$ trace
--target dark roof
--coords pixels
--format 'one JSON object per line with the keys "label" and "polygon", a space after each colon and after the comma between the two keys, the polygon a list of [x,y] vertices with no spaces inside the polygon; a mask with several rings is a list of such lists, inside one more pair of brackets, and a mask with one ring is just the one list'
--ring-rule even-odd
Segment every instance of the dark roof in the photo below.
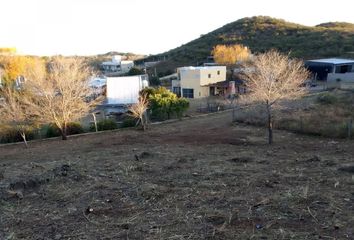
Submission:
{"label": "dark roof", "polygon": [[[203,86],[218,87],[225,87],[225,88],[229,86],[229,84],[230,80],[227,80],[219,82],[206,85]],[[234,80],[236,85],[238,85],[243,84],[243,81],[238,79],[236,80]]]}

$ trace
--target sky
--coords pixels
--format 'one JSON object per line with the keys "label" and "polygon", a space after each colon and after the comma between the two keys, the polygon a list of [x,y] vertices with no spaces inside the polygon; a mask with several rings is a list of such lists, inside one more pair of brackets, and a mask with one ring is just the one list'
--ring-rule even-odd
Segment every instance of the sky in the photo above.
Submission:
{"label": "sky", "polygon": [[269,16],[309,26],[331,21],[342,21],[354,23],[354,0],[348,0],[317,0],[244,0],[240,1],[234,0],[0,0],[0,47],[16,47],[20,54],[47,55],[93,55],[111,51],[130,52],[141,54],[154,54],[161,53],[179,46],[238,19],[245,17],[260,16]]}

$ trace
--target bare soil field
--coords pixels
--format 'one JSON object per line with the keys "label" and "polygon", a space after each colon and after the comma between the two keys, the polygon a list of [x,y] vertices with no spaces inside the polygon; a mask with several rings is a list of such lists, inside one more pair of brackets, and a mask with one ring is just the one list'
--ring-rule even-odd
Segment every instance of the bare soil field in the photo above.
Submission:
{"label": "bare soil field", "polygon": [[145,132],[134,130],[124,130],[72,137],[65,141],[59,139],[31,142],[27,150],[21,145],[0,146],[0,239],[182,239],[354,239],[354,143],[350,141],[304,136],[282,131],[275,131],[275,143],[272,147],[266,144],[266,129],[231,123],[231,112],[226,112],[213,115],[153,126]]}

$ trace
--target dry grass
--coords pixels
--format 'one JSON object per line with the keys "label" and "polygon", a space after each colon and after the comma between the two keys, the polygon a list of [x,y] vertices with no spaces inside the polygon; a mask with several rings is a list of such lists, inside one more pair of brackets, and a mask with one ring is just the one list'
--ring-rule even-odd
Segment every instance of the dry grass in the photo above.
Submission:
{"label": "dry grass", "polygon": [[[354,119],[353,105],[354,99],[354,95],[350,92],[335,91],[333,92],[328,92],[311,95],[299,100],[288,102],[284,102],[280,105],[286,106],[285,110],[281,107],[275,110],[274,128],[292,131],[299,133],[322,136],[340,138],[348,138],[348,126],[350,119]],[[235,113],[235,121],[258,126],[266,126],[266,119],[265,110],[263,106],[258,105],[256,106],[240,109]],[[335,99],[328,102],[321,102],[317,101],[323,96],[329,96],[328,99]],[[354,134],[354,128],[352,128],[352,137]]]}
{"label": "dry grass", "polygon": [[226,112],[206,117],[180,121],[170,124],[153,126],[146,132],[129,130],[70,138],[66,141],[53,140],[31,143],[29,149],[23,149],[16,145],[1,147],[0,164],[1,168],[0,189],[0,239],[219,239],[354,239],[353,227],[354,221],[352,214],[354,205],[353,178],[354,171],[350,167],[354,151],[350,142],[303,136],[276,130],[274,146],[268,146],[264,135],[265,129],[239,125],[230,125],[232,113]]}

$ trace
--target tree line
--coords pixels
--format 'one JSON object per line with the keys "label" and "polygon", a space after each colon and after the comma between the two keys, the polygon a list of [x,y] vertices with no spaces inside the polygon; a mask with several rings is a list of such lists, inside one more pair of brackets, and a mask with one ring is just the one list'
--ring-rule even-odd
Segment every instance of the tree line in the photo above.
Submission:
{"label": "tree line", "polygon": [[[65,58],[60,56],[51,58],[46,61],[41,58],[20,57],[0,62],[3,70],[2,75],[3,82],[0,92],[1,99],[0,104],[0,124],[14,127],[26,142],[26,129],[31,126],[37,126],[45,124],[53,124],[58,128],[63,139],[67,139],[67,128],[69,123],[78,120],[88,114],[98,103],[101,99],[91,99],[92,91],[88,83],[89,78],[93,73],[90,67],[78,58]],[[302,97],[306,93],[305,83],[309,75],[301,60],[293,59],[274,50],[264,53],[252,55],[249,49],[243,46],[232,46],[224,45],[215,47],[213,51],[214,59],[221,64],[227,65],[233,74],[234,67],[238,65],[243,69],[241,76],[249,93],[239,98],[245,101],[263,104],[267,115],[268,139],[269,143],[273,143],[273,109],[282,100]],[[188,101],[179,98],[163,88],[146,89],[142,92],[138,103],[130,109],[131,115],[138,120],[144,129],[146,128],[146,109],[150,109],[152,117],[157,117],[161,119],[169,119],[173,114],[179,117],[188,107]],[[24,79],[18,84],[13,84],[20,79]]]}
{"label": "tree line", "polygon": [[[0,90],[0,112],[1,116],[0,121],[0,125],[10,126],[18,131],[26,144],[26,130],[32,126],[37,126],[45,124],[54,124],[59,129],[63,140],[67,139],[67,127],[70,122],[76,121],[84,116],[97,104],[100,99],[91,99],[92,91],[88,84],[89,78],[92,74],[90,67],[85,64],[82,60],[75,58],[54,57],[47,62],[40,58],[34,58],[19,56],[9,58],[2,62],[3,70],[3,78],[2,86]],[[23,80],[18,82],[19,78]]]}

